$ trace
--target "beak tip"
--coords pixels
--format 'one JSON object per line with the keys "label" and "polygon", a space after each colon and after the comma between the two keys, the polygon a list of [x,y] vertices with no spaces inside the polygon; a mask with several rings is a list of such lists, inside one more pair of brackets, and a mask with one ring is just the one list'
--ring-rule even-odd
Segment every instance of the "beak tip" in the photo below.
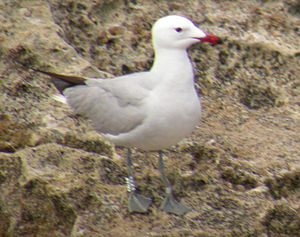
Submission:
{"label": "beak tip", "polygon": [[206,34],[206,36],[202,38],[199,39],[203,42],[207,42],[213,45],[223,44],[223,40],[218,37],[215,35]]}
{"label": "beak tip", "polygon": [[218,38],[216,42],[216,44],[223,44],[224,42],[222,39]]}

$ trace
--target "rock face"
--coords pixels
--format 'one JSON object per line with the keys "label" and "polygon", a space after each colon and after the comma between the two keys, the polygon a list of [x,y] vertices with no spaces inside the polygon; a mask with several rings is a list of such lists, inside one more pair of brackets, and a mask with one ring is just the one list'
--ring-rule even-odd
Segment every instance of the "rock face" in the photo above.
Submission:
{"label": "rock face", "polygon": [[[298,0],[268,1],[130,1],[27,0],[17,1],[1,0],[0,5],[0,214],[0,236],[299,236],[300,222],[300,78],[300,5]],[[179,14],[188,17],[207,32],[221,36],[226,41],[223,45],[215,47],[204,44],[195,45],[189,52],[194,65],[197,88],[203,104],[202,120],[193,135],[167,151],[166,165],[169,178],[173,185],[176,197],[194,209],[184,217],[165,214],[158,209],[165,193],[157,169],[155,153],[144,154],[139,151],[134,152],[134,169],[139,191],[154,200],[150,210],[146,215],[129,214],[127,210],[127,197],[125,184],[126,168],[123,151],[119,148],[116,153],[108,143],[95,133],[84,118],[74,116],[68,107],[52,99],[51,95],[57,93],[47,78],[28,69],[33,66],[57,72],[97,77],[106,77],[150,69],[154,57],[150,39],[150,28],[155,20],[169,14]]]}

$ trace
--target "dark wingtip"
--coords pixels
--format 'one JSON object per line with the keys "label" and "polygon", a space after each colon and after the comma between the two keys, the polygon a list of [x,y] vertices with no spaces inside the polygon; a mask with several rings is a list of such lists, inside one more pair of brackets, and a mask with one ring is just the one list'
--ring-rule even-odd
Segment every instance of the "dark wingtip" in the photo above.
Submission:
{"label": "dark wingtip", "polygon": [[73,76],[55,73],[35,68],[33,68],[31,69],[37,72],[42,73],[51,77],[51,80],[52,82],[55,86],[61,93],[67,88],[80,85],[85,85],[86,78],[85,77],[77,76]]}

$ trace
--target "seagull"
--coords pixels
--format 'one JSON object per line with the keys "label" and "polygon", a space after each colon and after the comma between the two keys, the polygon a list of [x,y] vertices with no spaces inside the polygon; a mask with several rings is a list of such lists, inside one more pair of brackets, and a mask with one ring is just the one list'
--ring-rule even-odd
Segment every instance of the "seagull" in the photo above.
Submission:
{"label": "seagull", "polygon": [[165,198],[160,207],[163,211],[178,215],[183,215],[192,209],[176,201],[172,193],[172,187],[165,174],[162,150],[174,145],[190,134],[199,121],[201,113],[201,104],[195,89],[193,68],[186,50],[190,46],[199,42],[207,42],[213,45],[223,43],[217,36],[208,34],[197,27],[187,18],[176,15],[170,15],[157,19],[152,28],[152,39],[154,50],[154,62],[150,71],[138,72],[109,79],[89,78],[78,76],[65,75],[38,69],[33,70],[50,76],[54,85],[65,98],[67,103],[75,113],[86,116],[91,122],[94,129],[109,141],[118,146],[127,147],[127,163],[128,175],[126,179],[128,194],[128,212],[146,213],[152,199],[137,193],[132,172],[131,148],[137,148],[144,151],[158,151],[158,165],[166,191]]}

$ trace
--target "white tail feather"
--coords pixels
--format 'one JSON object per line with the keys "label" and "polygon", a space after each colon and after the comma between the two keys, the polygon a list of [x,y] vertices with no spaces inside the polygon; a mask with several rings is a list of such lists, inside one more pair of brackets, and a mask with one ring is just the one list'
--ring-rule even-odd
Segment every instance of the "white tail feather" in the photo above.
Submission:
{"label": "white tail feather", "polygon": [[52,95],[52,98],[59,102],[66,104],[67,104],[66,97],[62,95],[58,94],[56,95]]}

